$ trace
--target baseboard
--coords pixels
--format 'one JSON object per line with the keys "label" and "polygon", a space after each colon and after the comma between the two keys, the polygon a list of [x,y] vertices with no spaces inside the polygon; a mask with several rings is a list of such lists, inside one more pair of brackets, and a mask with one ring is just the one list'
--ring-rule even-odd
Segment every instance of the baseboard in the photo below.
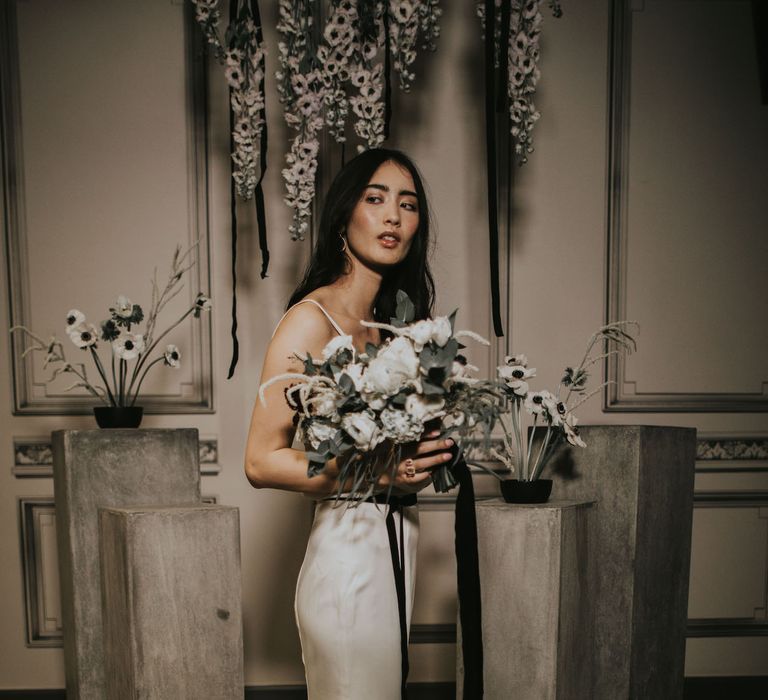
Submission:
{"label": "baseboard", "polygon": [[[755,677],[698,677],[685,679],[684,700],[765,700],[768,696],[768,675]],[[245,688],[244,695],[245,700],[307,700],[306,687],[298,685],[280,685],[278,686],[249,686]],[[409,684],[409,700],[455,700],[455,683],[413,683]],[[60,689],[52,690],[0,690],[0,698],[11,700],[66,700],[65,691]]]}

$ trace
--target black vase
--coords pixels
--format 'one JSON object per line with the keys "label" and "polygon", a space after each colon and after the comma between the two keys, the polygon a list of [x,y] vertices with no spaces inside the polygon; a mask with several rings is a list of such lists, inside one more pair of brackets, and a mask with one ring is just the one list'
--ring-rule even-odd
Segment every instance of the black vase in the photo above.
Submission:
{"label": "black vase", "polygon": [[98,406],[93,409],[98,426],[104,429],[127,428],[138,428],[141,423],[143,415],[143,407],[131,406],[120,407],[110,406]]}
{"label": "black vase", "polygon": [[504,499],[507,503],[543,503],[547,502],[550,496],[552,487],[552,479],[539,479],[532,481],[522,481],[515,479],[507,479],[500,482],[501,493]]}

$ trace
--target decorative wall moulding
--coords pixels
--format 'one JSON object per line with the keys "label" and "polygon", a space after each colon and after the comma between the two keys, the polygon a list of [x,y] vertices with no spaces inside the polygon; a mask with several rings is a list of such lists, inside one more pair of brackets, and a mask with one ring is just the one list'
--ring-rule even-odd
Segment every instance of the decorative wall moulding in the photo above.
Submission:
{"label": "decorative wall moulding", "polygon": [[[739,617],[688,618],[686,637],[745,637],[768,636],[768,591],[765,587],[765,583],[768,579],[768,568],[762,572],[763,577],[762,598],[754,608],[753,618]],[[694,493],[694,509],[731,508],[754,510],[756,519],[768,521],[768,491],[703,491]]]}
{"label": "decorative wall moulding", "polygon": [[[11,471],[16,478],[51,478],[53,474],[53,459],[50,437],[32,438],[15,437],[13,441],[14,451],[13,465]],[[218,460],[218,442],[216,438],[199,438],[199,458],[201,475],[210,476],[218,475],[221,470]]]}
{"label": "decorative wall moulding", "polygon": [[[632,98],[632,77],[638,70],[637,47],[643,47],[642,37],[633,34],[633,17],[639,12],[662,11],[666,4],[658,3],[653,7],[637,0],[612,0],[609,45],[610,49],[609,66],[610,75],[609,90],[607,185],[607,253],[606,298],[607,322],[627,318],[630,239],[630,151],[636,156],[642,144],[630,149],[632,122],[630,108],[644,101]],[[610,382],[604,390],[603,407],[606,412],[694,413],[699,412],[768,412],[768,378],[757,376],[753,385],[743,392],[706,392],[670,390],[645,391],[636,379],[627,377],[627,361],[622,355],[613,355],[606,360],[606,379]],[[645,100],[657,110],[653,117],[660,120],[658,100]],[[702,280],[707,279],[708,270],[697,270]],[[748,3],[738,3],[742,12],[748,12]],[[647,17],[641,26],[651,26]],[[743,41],[753,41],[751,34]],[[644,153],[642,157],[648,159],[652,155]],[[694,353],[697,348],[691,347],[689,352]],[[762,366],[754,372],[762,372]]]}
{"label": "decorative wall moulding", "polygon": [[53,498],[20,498],[19,503],[20,531],[24,590],[25,630],[26,645],[30,647],[62,647],[62,620],[59,593],[58,562],[56,544],[55,510]]}
{"label": "decorative wall moulding", "polygon": [[[47,235],[29,227],[40,217],[33,196],[40,183],[24,181],[38,170],[25,166],[24,128],[30,129],[30,116],[26,111],[22,122],[22,97],[36,86],[21,84],[19,69],[22,62],[18,46],[30,44],[18,36],[22,15],[32,6],[11,1],[0,5],[0,137],[2,157],[2,192],[5,213],[4,234],[7,256],[10,325],[22,325],[47,335],[48,329],[35,327],[32,299],[33,259],[29,252],[31,240]],[[168,29],[169,36],[178,37],[185,55],[180,62],[186,83],[182,99],[167,104],[168,119],[182,124],[179,152],[173,152],[180,165],[173,178],[179,188],[173,194],[182,220],[181,235],[186,237],[183,248],[199,241],[197,261],[185,290],[193,304],[197,292],[210,289],[208,152],[206,67],[199,33],[195,29],[190,2],[166,11],[181,24]],[[213,413],[212,325],[209,313],[190,327],[185,353],[188,368],[174,386],[156,393],[144,392],[140,398],[146,414]],[[11,342],[11,362],[13,374],[13,411],[15,415],[84,415],[92,412],[93,398],[83,394],[75,395],[46,384],[32,356],[22,357],[25,346],[22,334],[16,333]],[[146,68],[147,57],[134,52],[137,63],[133,68],[138,75]],[[147,278],[151,278],[152,260],[147,255]],[[91,160],[109,164],[108,158],[97,158],[91,153]],[[110,221],[108,216],[99,226],[109,230]],[[167,240],[169,255],[177,241]],[[113,141],[109,133],[100,133],[98,137]],[[169,63],[167,70],[172,70],[176,63]],[[133,247],[143,241],[131,240]],[[157,271],[162,282],[162,267]],[[128,183],[141,181],[135,177]]]}
{"label": "decorative wall moulding", "polygon": [[742,472],[768,472],[768,436],[740,435],[709,435],[700,433],[697,442],[697,462],[696,471],[702,473],[723,472],[727,473]]}

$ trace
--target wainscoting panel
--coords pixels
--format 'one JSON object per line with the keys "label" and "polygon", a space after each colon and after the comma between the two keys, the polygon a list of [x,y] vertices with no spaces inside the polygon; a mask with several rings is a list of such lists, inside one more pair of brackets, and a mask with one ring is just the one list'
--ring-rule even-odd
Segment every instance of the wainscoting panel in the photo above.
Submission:
{"label": "wainscoting panel", "polygon": [[763,179],[768,166],[768,114],[761,100],[751,1],[730,2],[647,0],[613,0],[608,186],[609,190],[607,304],[609,320],[630,319],[640,322],[642,353],[609,359],[604,409],[608,411],[679,412],[768,411],[768,379],[764,359],[768,327],[754,320],[764,316],[764,301],[768,296],[768,279],[763,270],[768,251]]}
{"label": "wainscoting panel", "polygon": [[[27,326],[47,344],[52,333],[62,338],[68,362],[85,364],[92,384],[98,376],[90,358],[71,344],[63,330],[68,310],[77,308],[98,328],[121,293],[150,311],[153,273],[161,290],[165,287],[174,247],[198,245],[190,259],[197,263],[185,280],[185,289],[160,313],[155,340],[193,304],[197,293],[210,291],[208,211],[208,156],[205,70],[199,32],[194,32],[191,3],[159,3],[147,0],[126,5],[92,2],[67,3],[39,0],[33,3],[4,2],[0,8],[2,165],[10,324]],[[211,413],[213,404],[210,314],[189,319],[161,341],[160,354],[170,341],[180,348],[183,366],[177,371],[154,367],[142,388],[142,404],[148,413]],[[48,382],[55,366],[44,367],[44,353],[23,354],[29,343],[17,332],[12,345],[14,414],[89,414],[94,399],[82,388],[69,389],[77,380],[69,373]],[[109,348],[102,348],[104,365],[110,373]]]}
{"label": "wainscoting panel", "polygon": [[55,513],[53,499],[23,498],[19,500],[19,506],[22,565],[24,580],[26,635],[27,647],[50,647],[61,646],[62,630],[62,621],[60,601]]}

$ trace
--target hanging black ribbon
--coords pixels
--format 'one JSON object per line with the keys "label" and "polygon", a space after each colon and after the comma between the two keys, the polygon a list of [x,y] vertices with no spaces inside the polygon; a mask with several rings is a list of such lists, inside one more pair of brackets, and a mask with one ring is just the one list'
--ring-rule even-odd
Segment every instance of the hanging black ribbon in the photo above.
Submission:
{"label": "hanging black ribbon", "polygon": [[[262,53],[260,68],[262,72],[262,79],[259,86],[259,90],[264,99],[264,105],[261,110],[260,117],[262,121],[262,130],[260,140],[260,175],[255,188],[255,202],[259,235],[259,243],[262,259],[261,278],[264,279],[267,275],[268,266],[270,257],[268,247],[267,236],[266,213],[263,188],[262,183],[267,170],[267,156],[268,134],[265,100],[266,96],[265,85],[266,68],[264,54]],[[256,28],[257,42],[259,46],[264,47],[263,32],[258,0],[251,0],[251,10]]]}
{"label": "hanging black ribbon", "polygon": [[[267,240],[266,213],[262,183],[267,167],[267,134],[266,113],[265,106],[260,113],[263,124],[260,142],[260,175],[255,188],[254,197],[262,262],[261,274],[262,280],[267,274],[269,255]],[[232,378],[239,359],[239,343],[237,335],[238,324],[237,318],[237,191],[234,178],[230,177],[231,240],[232,260],[231,268],[233,293],[231,315],[232,356],[228,371],[227,380]],[[250,0],[249,5],[242,4],[236,0],[230,2],[230,27],[234,26],[238,18],[239,11],[247,9],[254,21],[256,29],[256,38],[258,46],[263,46],[263,34],[258,0]],[[231,103],[232,88],[230,88],[229,124],[230,128],[230,154],[235,151],[234,137],[234,113]],[[264,95],[264,77],[258,87]],[[263,56],[261,63],[262,72],[265,76],[265,64]]]}
{"label": "hanging black ribbon", "polygon": [[385,140],[389,138],[392,111],[391,88],[391,50],[390,27],[389,2],[384,2],[383,19],[385,39],[384,74],[385,85],[384,90],[384,122],[383,135]]}
{"label": "hanging black ribbon", "polygon": [[455,531],[455,548],[457,567],[457,582],[461,628],[463,664],[464,668],[462,700],[480,700],[483,696],[483,664],[481,588],[480,584],[477,533],[474,490],[471,473],[465,461],[462,457],[453,468],[454,474],[460,484],[456,502]]}
{"label": "hanging black ribbon", "polygon": [[494,332],[498,338],[504,335],[501,321],[498,259],[498,226],[497,199],[498,195],[495,97],[494,37],[495,33],[495,0],[485,0],[485,94],[486,148],[489,233],[491,297]]}

